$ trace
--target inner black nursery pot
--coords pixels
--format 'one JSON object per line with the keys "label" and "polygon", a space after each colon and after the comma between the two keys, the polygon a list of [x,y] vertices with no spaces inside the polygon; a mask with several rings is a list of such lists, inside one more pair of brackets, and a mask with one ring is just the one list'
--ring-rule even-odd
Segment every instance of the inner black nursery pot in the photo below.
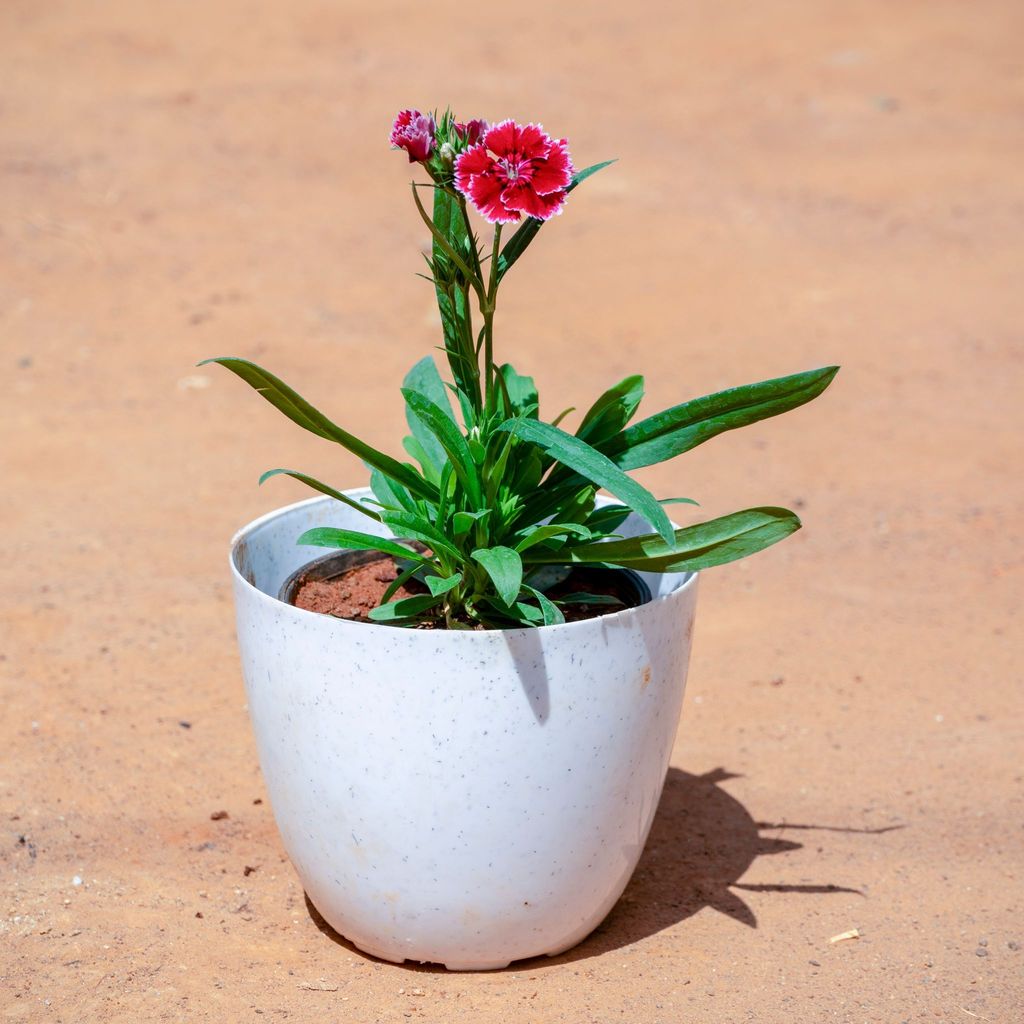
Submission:
{"label": "inner black nursery pot", "polygon": [[[309,562],[290,575],[280,587],[279,599],[288,604],[354,621],[367,621],[366,613],[380,598],[397,573],[396,564],[390,555],[372,550],[348,550],[333,552]],[[588,619],[642,605],[652,600],[650,588],[639,574],[629,569],[594,566],[572,567],[567,576],[546,588],[547,597],[562,599],[574,594],[590,594],[613,598],[614,602],[596,604],[568,602],[562,606],[567,622]],[[403,586],[407,594],[425,593],[427,588],[414,577]]]}

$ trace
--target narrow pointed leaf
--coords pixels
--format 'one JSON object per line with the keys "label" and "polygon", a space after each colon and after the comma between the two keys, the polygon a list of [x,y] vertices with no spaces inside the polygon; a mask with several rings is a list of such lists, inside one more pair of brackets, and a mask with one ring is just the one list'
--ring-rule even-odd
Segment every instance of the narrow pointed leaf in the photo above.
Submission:
{"label": "narrow pointed leaf", "polygon": [[301,472],[280,468],[265,471],[259,479],[260,486],[267,480],[278,475],[286,475],[300,482],[353,508],[370,518],[379,522],[380,518],[378,514],[361,503],[352,499],[343,493]]}
{"label": "narrow pointed leaf", "polygon": [[405,488],[395,483],[378,470],[371,468],[370,477],[370,487],[377,500],[383,505],[397,510],[416,511],[416,503]]}
{"label": "narrow pointed leaf", "polygon": [[559,607],[544,594],[540,591],[532,587],[528,586],[525,588],[537,601],[543,616],[543,625],[555,625],[564,623],[565,619],[564,615]]}
{"label": "narrow pointed leaf", "polygon": [[429,429],[435,436],[451,461],[455,473],[475,506],[480,506],[481,496],[479,476],[467,441],[455,423],[436,404],[417,392],[403,387],[402,393],[409,408]]}
{"label": "narrow pointed leaf", "polygon": [[828,386],[838,371],[837,365],[731,389],[683,403],[639,422],[598,446],[621,469],[629,470],[662,462],[689,450],[723,432],[750,424],[796,408],[821,394]]}
{"label": "narrow pointed leaf", "polygon": [[380,520],[400,536],[419,540],[431,547],[435,554],[446,554],[453,558],[461,560],[464,556],[447,538],[428,521],[418,514],[407,512],[397,512],[383,511]]}
{"label": "narrow pointed leaf", "polygon": [[[498,265],[498,277],[499,281],[518,259],[533,240],[545,222],[537,219],[528,217],[502,248]],[[575,173],[566,191],[571,193],[582,181],[615,162],[615,160],[608,160],[590,166]]]}
{"label": "narrow pointed leaf", "polygon": [[555,552],[547,552],[540,548],[531,549],[524,557],[525,563],[588,564],[612,564],[649,572],[698,570],[743,558],[782,540],[800,528],[800,521],[794,513],[782,508],[763,507],[741,511],[700,524],[676,530],[672,542],[667,542],[655,534],[563,548]]}
{"label": "narrow pointed leaf", "polygon": [[382,604],[370,610],[367,617],[373,622],[385,623],[412,619],[430,610],[440,603],[441,598],[431,595],[418,595]]}
{"label": "narrow pointed leaf", "polygon": [[424,571],[421,563],[413,562],[403,571],[397,575],[395,579],[389,585],[382,596],[379,603],[384,604],[390,602],[394,595],[415,573]]}
{"label": "narrow pointed leaf", "polygon": [[[432,357],[427,355],[413,366],[403,380],[403,386],[425,397],[455,422],[446,389]],[[435,468],[439,471],[445,461],[445,452],[433,432],[428,429],[420,418],[407,405],[406,418],[413,435]]]}
{"label": "narrow pointed leaf", "polygon": [[406,451],[419,465],[426,480],[435,486],[439,484],[440,472],[438,465],[426,451],[414,435],[406,435],[402,440],[403,447]]}
{"label": "narrow pointed leaf", "polygon": [[558,537],[565,537],[572,535],[588,541],[591,536],[591,532],[587,527],[573,523],[552,523],[531,528],[521,540],[514,547],[521,553],[531,547],[550,539]]}
{"label": "narrow pointed leaf", "polygon": [[435,498],[435,490],[414,468],[378,451],[333,423],[277,377],[250,361],[234,357],[216,357],[197,364],[217,363],[229,369],[256,390],[269,402],[300,426],[317,435],[340,444],[363,460],[422,497]]}
{"label": "narrow pointed leaf", "polygon": [[673,530],[667,515],[654,497],[641,485],[627,476],[610,460],[580,439],[541,421],[521,418],[504,422],[497,429],[510,431],[519,437],[536,445],[560,462],[595,484],[604,488],[647,520],[667,543],[671,541]]}
{"label": "narrow pointed leaf", "polygon": [[397,558],[408,559],[422,563],[430,563],[431,559],[424,554],[390,539],[354,531],[323,527],[307,530],[297,539],[296,544],[332,548],[379,551],[384,554],[389,554]]}
{"label": "narrow pointed leaf", "polygon": [[621,432],[635,413],[644,395],[644,378],[638,374],[626,378],[602,394],[589,409],[576,432],[576,436],[595,446]]}

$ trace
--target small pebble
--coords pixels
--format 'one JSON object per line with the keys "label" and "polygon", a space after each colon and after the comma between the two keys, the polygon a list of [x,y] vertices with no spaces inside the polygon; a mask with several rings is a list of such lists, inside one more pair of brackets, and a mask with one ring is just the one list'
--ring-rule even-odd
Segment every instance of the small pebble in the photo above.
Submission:
{"label": "small pebble", "polygon": [[1013,951],[1017,951],[1021,948],[1018,942],[1012,940],[1007,943],[1007,948]]}
{"label": "small pebble", "polygon": [[210,814],[210,820],[217,821],[228,819],[230,814],[225,810],[218,810]]}
{"label": "small pebble", "polygon": [[815,960],[808,960],[809,964],[816,967],[820,967],[821,966],[820,962],[819,962]]}
{"label": "small pebble", "polygon": [[975,955],[979,957],[988,957],[988,949],[980,947],[975,951]]}
{"label": "small pebble", "polygon": [[988,939],[983,937],[979,939],[978,944],[979,947],[988,947]]}
{"label": "small pebble", "polygon": [[72,885],[77,887],[82,885],[82,879],[79,875],[75,875],[72,880]]}

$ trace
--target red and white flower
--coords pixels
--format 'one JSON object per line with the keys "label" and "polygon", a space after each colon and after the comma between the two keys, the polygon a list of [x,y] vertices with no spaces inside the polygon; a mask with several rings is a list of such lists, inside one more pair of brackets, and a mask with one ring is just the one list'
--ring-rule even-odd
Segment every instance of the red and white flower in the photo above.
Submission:
{"label": "red and white flower", "polygon": [[537,124],[518,125],[510,119],[491,127],[477,145],[472,146],[457,157],[455,165],[455,185],[490,223],[511,223],[519,221],[523,214],[545,221],[561,211],[574,172],[566,140],[554,140]]}
{"label": "red and white flower", "polygon": [[423,161],[429,158],[436,145],[436,125],[432,115],[424,114],[417,110],[403,110],[396,117],[389,140],[392,146],[406,150],[411,162]]}

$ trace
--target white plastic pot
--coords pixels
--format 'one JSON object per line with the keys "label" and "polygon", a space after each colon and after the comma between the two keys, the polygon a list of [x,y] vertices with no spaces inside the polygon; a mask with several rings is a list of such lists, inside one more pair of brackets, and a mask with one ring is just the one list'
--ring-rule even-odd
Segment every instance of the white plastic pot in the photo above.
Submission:
{"label": "white plastic pot", "polygon": [[[299,609],[277,599],[284,579],[323,550],[295,545],[297,536],[316,525],[373,531],[377,524],[331,498],[315,498],[276,511],[247,525],[232,541],[231,560],[242,663],[261,766],[283,842],[311,901],[334,929],[364,951],[385,960],[437,962],[457,970],[502,968],[515,959],[563,952],[585,938],[614,906],[638,863],[663,787],[683,696],[697,590],[696,574],[643,575],[654,596],[649,603],[586,621],[511,631],[424,631],[348,621]],[[644,522],[630,519],[620,533],[649,532]],[[357,500],[369,494],[366,489],[347,492]]]}

